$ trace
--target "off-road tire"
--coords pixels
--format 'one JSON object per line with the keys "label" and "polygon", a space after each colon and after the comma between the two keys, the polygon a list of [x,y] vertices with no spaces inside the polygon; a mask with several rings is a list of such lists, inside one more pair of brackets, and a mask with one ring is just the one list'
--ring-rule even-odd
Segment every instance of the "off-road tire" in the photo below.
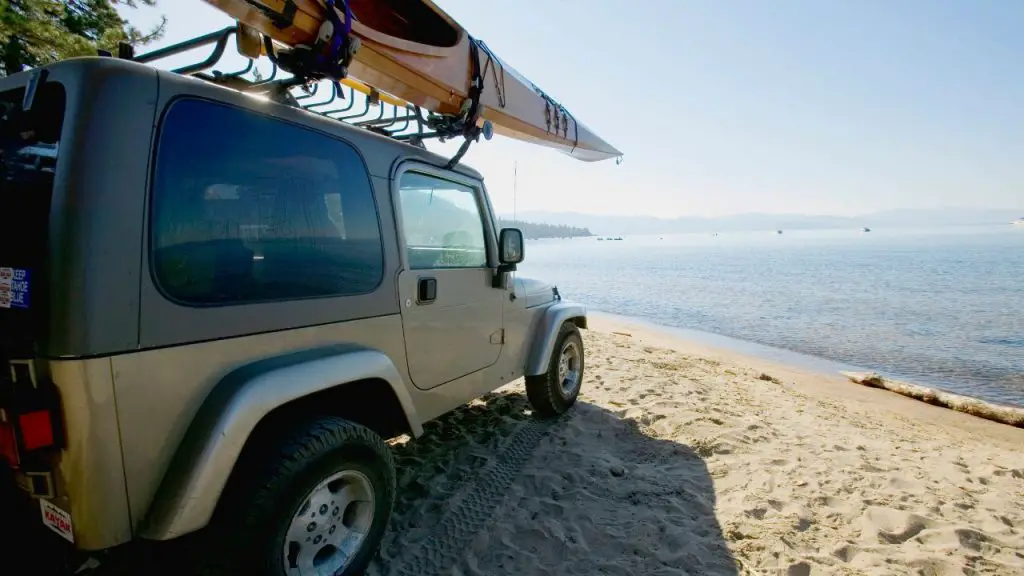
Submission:
{"label": "off-road tire", "polygon": [[[550,357],[547,371],[543,374],[525,377],[525,385],[528,399],[537,416],[544,418],[551,418],[561,415],[575,403],[581,388],[584,372],[584,351],[582,339],[579,330],[574,323],[566,321],[560,328]],[[560,357],[568,342],[572,343],[577,347],[579,363],[578,369],[579,373],[577,382],[573,390],[568,393],[564,391],[559,374]]]}
{"label": "off-road tire", "polygon": [[373,519],[364,541],[352,560],[339,574],[345,576],[361,575],[376,553],[388,523],[395,497],[395,474],[392,454],[383,440],[368,428],[340,418],[322,417],[298,427],[282,441],[268,443],[267,448],[248,455],[247,462],[239,462],[245,469],[234,475],[213,523],[206,549],[207,561],[202,574],[243,574],[255,576],[284,576],[283,555],[284,536],[295,512],[307,494],[323,480],[340,470],[352,470],[364,474],[373,488]]}

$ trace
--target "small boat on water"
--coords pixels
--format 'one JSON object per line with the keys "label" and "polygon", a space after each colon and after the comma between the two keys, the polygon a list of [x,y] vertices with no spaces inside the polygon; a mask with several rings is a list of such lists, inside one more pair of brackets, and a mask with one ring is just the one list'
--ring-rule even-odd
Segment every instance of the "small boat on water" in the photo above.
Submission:
{"label": "small boat on water", "polygon": [[864,227],[860,230],[863,232],[871,232],[871,229],[868,227]]}
{"label": "small boat on water", "polygon": [[1011,222],[1012,225],[1023,226],[1024,226],[1024,216],[1022,216],[1022,217],[1016,220]]}

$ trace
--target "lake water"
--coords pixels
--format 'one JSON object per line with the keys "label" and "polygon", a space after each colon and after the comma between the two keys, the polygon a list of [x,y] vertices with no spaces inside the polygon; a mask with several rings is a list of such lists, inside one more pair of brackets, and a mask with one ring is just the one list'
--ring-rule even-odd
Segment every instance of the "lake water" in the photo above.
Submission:
{"label": "lake water", "polygon": [[564,298],[585,303],[593,310],[639,318],[667,326],[711,333],[802,353],[872,370],[891,377],[926,384],[995,401],[1024,405],[1024,226],[998,226],[925,230],[799,231],[647,236],[628,236],[619,241],[598,241],[594,238],[528,241],[520,273],[556,282]]}

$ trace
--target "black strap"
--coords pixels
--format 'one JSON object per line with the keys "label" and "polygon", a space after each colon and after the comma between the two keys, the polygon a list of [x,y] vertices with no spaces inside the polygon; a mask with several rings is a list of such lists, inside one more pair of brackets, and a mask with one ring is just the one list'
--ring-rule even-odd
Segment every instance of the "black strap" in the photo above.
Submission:
{"label": "black strap", "polygon": [[564,112],[573,123],[574,131],[574,144],[571,152],[575,151],[578,145],[579,138],[578,131],[578,122],[572,114],[568,110],[563,107]]}
{"label": "black strap", "polygon": [[574,143],[572,149],[573,153],[578,146],[579,136],[578,122],[572,114],[562,105],[546,94],[541,92],[546,104],[545,116],[547,123],[547,128],[549,132],[552,130],[552,117],[554,120],[554,134],[559,135],[563,132],[562,127],[562,122],[565,122],[564,138],[568,139],[568,124],[570,120],[573,124],[574,134]]}
{"label": "black strap", "polygon": [[462,123],[462,133],[464,140],[456,154],[447,162],[446,169],[453,169],[466,153],[473,142],[478,140],[481,130],[477,123],[484,83],[479,60],[479,52],[478,41],[470,36],[471,83],[467,95],[470,104],[463,117],[458,120]]}
{"label": "black strap", "polygon": [[470,49],[471,71],[472,82],[468,92],[468,97],[470,100],[470,106],[465,118],[464,134],[468,137],[472,134],[474,130],[478,131],[476,124],[484,84],[479,61],[479,48],[476,40],[470,37]]}
{"label": "black strap", "polygon": [[298,9],[297,4],[292,0],[285,0],[283,12],[276,12],[263,4],[252,0],[246,0],[247,4],[251,5],[266,16],[276,28],[283,29],[293,25]]}
{"label": "black strap", "polygon": [[506,105],[504,67],[500,60],[497,59],[483,41],[478,41],[480,48],[487,54],[487,61],[481,74],[482,78],[486,78],[489,69],[493,68],[494,81],[496,94],[498,98],[499,104],[503,109]]}

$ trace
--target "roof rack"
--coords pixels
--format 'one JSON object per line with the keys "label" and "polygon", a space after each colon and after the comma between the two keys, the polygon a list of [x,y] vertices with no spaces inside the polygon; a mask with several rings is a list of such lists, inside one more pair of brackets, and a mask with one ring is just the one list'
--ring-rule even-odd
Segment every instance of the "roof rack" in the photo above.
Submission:
{"label": "roof rack", "polygon": [[[268,76],[262,78],[256,70],[254,58],[246,57],[247,63],[242,69],[226,72],[215,69],[223,57],[229,40],[239,32],[236,25],[136,56],[131,45],[123,43],[119,46],[118,58],[149,64],[199,48],[213,46],[212,51],[205,60],[172,69],[174,73],[195,77],[245,93],[262,96],[279,103],[303,109],[327,118],[371,131],[425,149],[424,140],[437,139],[442,142],[454,136],[450,133],[437,128],[447,126],[450,117],[425,111],[421,107],[410,104],[397,104],[404,101],[358,81],[304,80],[291,75],[279,79],[280,68],[274,57],[270,58],[272,68]],[[273,46],[267,46],[267,52],[273,54]],[[270,38],[264,37],[264,43],[270,43]],[[112,56],[109,52],[101,55]]]}

